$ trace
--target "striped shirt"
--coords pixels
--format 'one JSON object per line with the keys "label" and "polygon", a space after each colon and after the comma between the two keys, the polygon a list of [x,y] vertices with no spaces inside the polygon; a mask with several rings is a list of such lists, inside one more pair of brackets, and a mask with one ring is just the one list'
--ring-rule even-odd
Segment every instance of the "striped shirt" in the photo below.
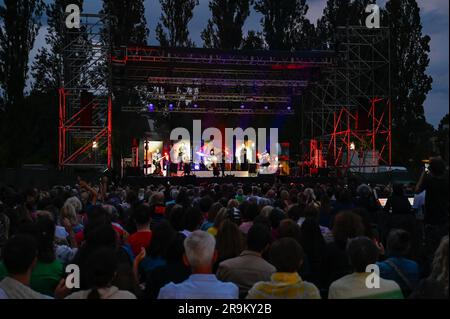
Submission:
{"label": "striped shirt", "polygon": [[311,283],[302,280],[298,273],[285,273],[279,272],[273,274],[271,277],[271,281],[265,282],[258,282],[251,288],[246,298],[249,299],[321,299],[319,291],[315,285]]}

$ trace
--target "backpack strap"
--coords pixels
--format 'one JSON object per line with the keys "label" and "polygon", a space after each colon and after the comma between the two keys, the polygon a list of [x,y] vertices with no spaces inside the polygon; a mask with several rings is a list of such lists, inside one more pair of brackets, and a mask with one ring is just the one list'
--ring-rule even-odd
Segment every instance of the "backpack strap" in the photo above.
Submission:
{"label": "backpack strap", "polygon": [[391,266],[398,275],[406,285],[408,288],[408,289],[412,291],[413,290],[413,286],[406,276],[393,261],[389,260],[385,260],[386,263]]}

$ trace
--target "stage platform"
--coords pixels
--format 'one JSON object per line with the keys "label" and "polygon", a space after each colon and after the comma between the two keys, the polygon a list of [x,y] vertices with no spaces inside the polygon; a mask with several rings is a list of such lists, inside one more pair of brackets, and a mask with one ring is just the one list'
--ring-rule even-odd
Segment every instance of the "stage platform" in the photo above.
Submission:
{"label": "stage platform", "polygon": [[158,176],[130,176],[125,178],[124,181],[127,185],[142,187],[150,185],[179,185],[184,186],[191,185],[198,186],[204,184],[218,183],[219,184],[227,183],[248,185],[255,184],[260,184],[267,183],[272,184],[277,182],[287,184],[293,183],[297,184],[312,185],[319,183],[326,183],[335,182],[335,178],[325,177],[296,177],[272,175],[262,175],[250,177],[244,177],[237,175],[239,176],[227,175],[224,177],[200,177],[195,175],[185,176],[160,177]]}

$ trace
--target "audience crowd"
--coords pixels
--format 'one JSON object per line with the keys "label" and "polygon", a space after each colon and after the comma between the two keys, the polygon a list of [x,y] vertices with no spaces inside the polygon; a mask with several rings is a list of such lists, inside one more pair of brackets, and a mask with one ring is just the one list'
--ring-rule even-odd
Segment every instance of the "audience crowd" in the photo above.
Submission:
{"label": "audience crowd", "polygon": [[[431,298],[449,298],[448,180],[444,163],[438,157],[430,160],[429,172],[424,172],[416,184],[414,205],[408,201],[403,185],[393,184],[388,199],[383,207],[375,189],[368,185],[341,181],[308,185],[275,183],[230,184],[225,182],[199,185],[150,185],[144,188],[111,183],[105,177],[98,183],[89,183],[80,179],[74,186],[56,186],[48,190],[28,189],[22,192],[7,186],[0,187],[0,299],[239,299],[339,299],[362,298],[376,299]],[[67,286],[68,265],[79,269],[79,287]]]}

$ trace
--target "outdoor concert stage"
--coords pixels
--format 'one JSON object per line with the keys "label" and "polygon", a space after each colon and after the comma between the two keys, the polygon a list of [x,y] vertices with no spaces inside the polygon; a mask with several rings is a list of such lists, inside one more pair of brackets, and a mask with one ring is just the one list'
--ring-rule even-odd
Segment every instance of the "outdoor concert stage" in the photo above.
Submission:
{"label": "outdoor concert stage", "polygon": [[[389,47],[389,30],[385,28],[373,29],[349,26],[336,30],[336,45],[322,50],[288,51],[271,51],[221,50],[200,48],[138,47],[114,46],[103,39],[100,31],[108,27],[110,16],[87,14],[82,19],[83,26],[67,35],[71,42],[64,46],[64,87],[59,88],[59,143],[58,166],[60,170],[88,167],[124,173],[127,167],[142,170],[145,175],[152,174],[162,157],[171,162],[201,164],[211,167],[210,156],[225,157],[226,164],[268,164],[258,160],[258,154],[271,153],[270,163],[279,162],[283,167],[282,175],[292,175],[292,168],[300,169],[306,176],[312,169],[389,166],[392,162],[392,130],[390,92],[390,56],[380,48]],[[95,50],[94,55],[85,51],[90,60],[85,63],[92,66],[104,65],[104,78],[86,83],[78,77],[86,72],[78,56],[86,50]],[[271,128],[278,129],[276,154],[272,151]],[[239,157],[244,146],[241,140],[243,131],[248,139],[244,156]],[[171,153],[177,142],[186,150]],[[83,47],[81,43],[99,43],[92,48]],[[229,130],[241,129],[240,134],[228,134]],[[195,125],[196,121],[201,121],[198,129]],[[260,130],[267,130],[267,134],[260,134]]]}

